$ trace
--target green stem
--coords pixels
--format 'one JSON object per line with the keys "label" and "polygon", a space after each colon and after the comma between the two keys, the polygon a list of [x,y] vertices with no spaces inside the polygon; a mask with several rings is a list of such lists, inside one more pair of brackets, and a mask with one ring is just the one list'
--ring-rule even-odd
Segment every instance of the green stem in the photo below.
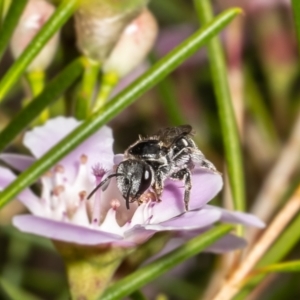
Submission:
{"label": "green stem", "polygon": [[[0,59],[1,59],[6,49],[14,31],[15,27],[16,27],[24,9],[27,3],[27,0],[19,0],[17,1],[12,1],[6,16],[3,22],[1,22],[0,33],[1,38],[0,41]],[[2,5],[1,3],[2,9],[4,4],[3,5],[4,0],[2,0]],[[1,21],[3,16],[1,13],[1,19]],[[3,13],[3,10],[0,12]]]}
{"label": "green stem", "polygon": [[13,284],[17,286],[21,285],[24,277],[24,265],[28,258],[31,250],[32,246],[30,242],[26,242],[16,239],[10,239],[9,242],[7,262],[3,265],[2,272],[3,276]]}
{"label": "green stem", "polygon": [[222,29],[237,15],[242,11],[239,9],[229,9],[220,15],[193,35],[158,62],[138,79],[121,92],[121,93],[107,103],[105,105],[101,111],[90,116],[72,132],[51,149],[42,157],[34,163],[25,171],[21,173],[15,181],[8,186],[5,190],[0,193],[0,207],[2,207],[21,192],[25,188],[37,180],[43,174],[81,143],[128,106],[138,99],[143,93],[151,88],[176,68],[181,63],[187,58],[193,54],[205,43],[213,36]]}
{"label": "green stem", "polygon": [[[218,37],[214,37],[208,44],[208,50],[210,61],[212,77],[216,96],[224,146],[230,184],[233,198],[235,210],[244,211],[245,209],[245,194],[243,168],[240,141],[234,113],[232,103],[227,76],[226,65],[224,55],[220,41]],[[206,24],[212,20],[213,16],[212,8],[209,0],[194,0],[194,1],[199,17],[204,24]]]}
{"label": "green stem", "polygon": [[62,256],[65,264],[70,288],[71,298],[75,300],[78,299],[94,300],[100,297],[106,288],[120,263],[126,254],[127,250],[120,248],[89,246],[78,245],[55,241],[54,243],[59,252]]}
{"label": "green stem", "polygon": [[[157,88],[164,111],[167,117],[169,123],[175,126],[181,125],[186,123],[184,115],[182,113],[182,109],[180,108],[178,96],[177,95],[175,86],[173,78],[172,79],[171,75],[165,78],[160,82],[158,84],[156,88]],[[156,62],[156,57],[153,53],[150,57],[152,63]]]}
{"label": "green stem", "polygon": [[3,130],[0,134],[0,151],[3,151],[13,139],[27,127],[44,109],[56,100],[58,100],[60,96],[81,74],[83,70],[83,65],[81,59],[77,59],[68,66],[48,84],[42,92],[26,106],[23,110],[19,112],[16,116]]}
{"label": "green stem", "polygon": [[[292,222],[284,232],[279,236],[277,240],[261,259],[256,266],[257,268],[261,268],[278,262],[286,256],[296,244],[300,238],[300,230],[299,232],[300,224],[300,215],[298,215]],[[263,274],[249,280],[238,295],[233,300],[242,300],[247,298],[247,296],[267,275]]]}
{"label": "green stem", "polygon": [[104,73],[103,76],[101,83],[100,89],[98,94],[93,108],[93,112],[97,112],[98,111],[102,108],[109,98],[110,95],[114,87],[115,87],[119,80],[119,78],[117,74],[112,72],[107,72],[109,73]]}
{"label": "green stem", "polygon": [[296,33],[298,45],[298,50],[300,56],[300,1],[298,0],[291,0],[292,7],[294,18]]}
{"label": "green stem", "polygon": [[20,244],[24,243],[25,244],[29,244],[33,246],[42,248],[43,251],[48,251],[53,253],[55,251],[53,246],[49,240],[45,238],[35,236],[31,235],[26,235],[21,232],[13,227],[11,226],[2,226],[1,229],[1,234],[5,235],[8,239],[15,240],[20,242]]}
{"label": "green stem", "polygon": [[37,298],[36,296],[31,295],[31,294],[20,289],[19,287],[15,286],[8,281],[2,278],[0,278],[0,287],[5,293],[8,298],[9,299],[13,299],[32,300],[38,300],[41,298]]}
{"label": "green stem", "polygon": [[[26,78],[31,90],[31,96],[29,101],[31,102],[32,98],[36,98],[43,90],[45,85],[45,72],[43,71],[33,71],[26,74]],[[34,126],[42,124],[46,122],[49,118],[49,109],[45,108],[38,117],[32,124],[32,126]],[[25,104],[28,105],[28,103]]]}
{"label": "green stem", "polygon": [[258,88],[257,84],[251,73],[251,69],[247,68],[245,71],[245,98],[247,107],[253,118],[257,123],[261,130],[265,133],[264,137],[268,140],[271,145],[278,148],[279,142],[275,127],[274,128],[274,123],[270,115],[269,110],[265,105],[263,97],[260,92]]}
{"label": "green stem", "polygon": [[80,120],[84,120],[90,113],[91,103],[92,102],[96,84],[99,72],[100,67],[100,63],[96,62],[85,57],[84,60],[85,68],[82,80],[75,104],[75,114],[76,118]]}
{"label": "green stem", "polygon": [[113,300],[122,299],[133,292],[166,272],[178,264],[197,254],[222,237],[232,230],[233,225],[223,224],[213,228],[197,237],[189,241],[184,245],[161,257],[155,261],[142,268],[141,268],[123,279],[120,280],[107,289],[101,299],[102,300]]}
{"label": "green stem", "polygon": [[5,0],[0,0],[0,31],[2,28],[3,24],[4,12]]}
{"label": "green stem", "polygon": [[138,290],[134,292],[128,297],[132,300],[147,300],[147,299],[143,293],[139,290]]}
{"label": "green stem", "polygon": [[[28,66],[44,46],[48,41],[62,26],[71,16],[75,10],[79,1],[80,0],[64,0],[47,22],[33,39],[31,42],[22,54],[15,62],[2,79],[0,83],[0,103],[9,91],[24,72]],[[1,49],[1,43],[0,45],[0,51]],[[11,6],[15,6],[15,4]],[[1,38],[2,41],[2,35]]]}
{"label": "green stem", "polygon": [[159,91],[161,102],[165,110],[166,115],[169,123],[175,126],[181,125],[186,123],[185,119],[182,113],[182,111],[178,102],[178,96],[177,96],[173,80],[170,76],[168,76],[157,85],[158,92]]}

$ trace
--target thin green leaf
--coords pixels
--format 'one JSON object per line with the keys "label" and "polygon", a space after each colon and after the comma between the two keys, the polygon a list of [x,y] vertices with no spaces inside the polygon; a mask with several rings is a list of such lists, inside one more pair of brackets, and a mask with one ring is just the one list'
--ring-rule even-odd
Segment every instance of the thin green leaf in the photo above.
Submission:
{"label": "thin green leaf", "polygon": [[[300,224],[300,215],[298,215],[292,222],[288,227],[278,238],[271,248],[263,257],[258,263],[256,267],[259,268],[279,262],[281,259],[287,255],[300,239],[300,230],[299,232]],[[252,279],[249,280],[241,291],[233,300],[241,300],[246,299],[247,295],[265,278],[266,274],[261,274]]]}
{"label": "thin green leaf", "polygon": [[[27,3],[27,0],[19,0],[11,3],[10,7],[4,20],[2,24],[1,22],[0,33],[1,38],[0,41],[0,59],[1,59],[7,47],[15,28],[17,25],[20,17]],[[3,9],[3,1],[1,1],[1,6]],[[2,16],[3,11],[1,9],[1,18]]]}
{"label": "thin green leaf", "polygon": [[101,300],[111,300],[122,299],[134,291],[140,288],[166,272],[180,263],[197,254],[222,237],[232,230],[233,225],[223,224],[215,227],[188,242],[182,246],[163,256],[152,263],[136,271],[125,278],[120,280],[107,289],[108,290],[102,295]]}
{"label": "thin green leaf", "polygon": [[31,235],[27,235],[22,233],[18,230],[11,226],[3,226],[5,227],[0,227],[0,230],[1,234],[5,235],[10,238],[15,240],[19,240],[22,243],[28,243],[41,248],[46,251],[53,252],[51,253],[55,252],[55,249],[53,245],[50,240],[42,237]]}
{"label": "thin green leaf", "polygon": [[143,293],[139,290],[138,290],[134,292],[128,297],[132,300],[147,300],[147,299]]}
{"label": "thin green leaf", "polygon": [[273,273],[278,272],[283,273],[296,272],[300,272],[300,261],[298,260],[294,261],[275,264],[260,268],[253,271],[253,275],[256,275],[264,273]]}
{"label": "thin green leaf", "polygon": [[39,178],[43,174],[52,167],[77,146],[120,112],[134,102],[138,97],[151,88],[182,63],[183,61],[194,53],[213,36],[223,28],[237,15],[242,11],[239,9],[229,9],[221,14],[211,22],[205,26],[176,48],[158,62],[142,76],[125,89],[118,95],[106,104],[99,113],[95,113],[88,118],[72,132],[37,161],[33,164],[25,171],[11,184],[0,194],[0,208],[8,202],[21,191]]}
{"label": "thin green leaf", "polygon": [[9,299],[14,300],[18,299],[27,300],[37,300],[40,299],[36,297],[27,292],[24,291],[13,285],[9,282],[6,280],[2,278],[2,280],[0,277],[0,286],[1,288],[9,298]]}
{"label": "thin green leaf", "polygon": [[294,18],[295,25],[296,31],[297,40],[298,44],[298,51],[300,56],[300,1],[298,0],[291,0],[292,7]]}
{"label": "thin green leaf", "polygon": [[161,81],[157,86],[158,91],[160,95],[160,99],[162,104],[169,123],[174,126],[179,125],[185,124],[186,122],[179,104],[178,101],[179,100],[177,95],[175,89],[174,83],[171,77],[167,77]]}
{"label": "thin green leaf", "polygon": [[116,86],[120,79],[117,73],[112,71],[113,72],[108,72],[103,74],[101,81],[100,87],[98,93],[94,102],[92,112],[97,112],[101,110],[104,105],[109,99],[109,97],[115,86]]}
{"label": "thin green leaf", "polygon": [[84,61],[85,67],[83,76],[76,96],[75,109],[75,117],[80,120],[83,120],[90,114],[91,106],[99,73],[100,69],[100,63],[91,60],[84,56]]}
{"label": "thin green leaf", "polygon": [[2,28],[3,24],[4,12],[5,4],[5,0],[0,0],[0,28]]}
{"label": "thin green leaf", "polygon": [[28,66],[48,41],[62,26],[71,16],[75,10],[79,1],[80,0],[64,0],[47,22],[39,32],[34,38],[19,58],[15,62],[2,79],[0,83],[0,103],[4,98],[5,96],[24,72]]}
{"label": "thin green leaf", "polygon": [[[46,73],[41,70],[37,70],[39,71],[35,71],[27,72],[25,76],[26,79],[31,92],[31,96],[29,97],[24,98],[22,102],[23,106],[27,106],[30,102],[42,92],[45,86],[46,82]],[[50,116],[50,112],[48,108],[45,108],[39,115],[31,124],[32,128],[33,127],[44,124],[49,118]]]}
{"label": "thin green leaf", "polygon": [[[244,211],[245,209],[245,198],[244,179],[241,149],[237,127],[228,83],[226,65],[221,43],[218,37],[214,37],[208,44],[208,50],[210,61],[211,71],[217,102],[225,152],[230,184],[231,187],[235,210]],[[212,6],[211,8],[210,0],[194,0],[195,5],[199,16],[203,24],[211,21],[213,17]]]}
{"label": "thin green leaf", "polygon": [[40,94],[34,99],[21,111],[17,115],[9,124],[0,134],[0,151],[3,151],[7,145],[35,119],[44,109],[60,97],[60,96],[81,74],[83,70],[83,64],[81,59],[77,59],[69,65],[47,85],[41,94]]}
{"label": "thin green leaf", "polygon": [[[56,299],[58,298],[53,295],[60,293],[63,289],[67,289],[68,286],[67,279],[64,273],[57,270],[42,269],[40,268],[23,266],[24,270],[23,269],[24,277],[22,283],[27,289],[42,293],[52,299],[58,300]],[[68,299],[70,298],[66,296],[64,300]]]}
{"label": "thin green leaf", "polygon": [[264,137],[271,143],[273,147],[279,146],[278,138],[275,127],[274,122],[266,105],[264,101],[263,96],[260,92],[256,81],[251,73],[251,70],[246,69],[245,74],[245,97],[247,108],[251,114],[252,117],[256,122],[260,128],[265,134]]}
{"label": "thin green leaf", "polygon": [[[167,118],[169,124],[173,125],[174,126],[185,124],[186,122],[178,101],[179,100],[176,91],[174,82],[171,76],[168,76],[162,80],[157,84],[156,88],[158,92],[160,100],[161,103],[164,109],[164,112]],[[152,63],[156,63],[157,59],[156,55],[153,53],[150,55],[150,59]]]}

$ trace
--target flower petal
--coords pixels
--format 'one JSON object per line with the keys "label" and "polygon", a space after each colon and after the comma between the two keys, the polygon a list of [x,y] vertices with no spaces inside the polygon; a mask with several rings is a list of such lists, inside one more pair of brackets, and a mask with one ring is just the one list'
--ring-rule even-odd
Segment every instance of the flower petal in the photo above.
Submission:
{"label": "flower petal", "polygon": [[142,226],[138,225],[135,225],[134,227],[124,232],[125,241],[130,242],[132,242],[136,244],[140,244],[144,242],[154,235],[156,232],[156,230],[150,230],[146,229]]}
{"label": "flower petal", "polygon": [[234,235],[230,234],[228,234],[217,241],[212,245],[205,249],[204,252],[210,252],[218,254],[220,253],[224,253],[243,248],[247,245],[247,242],[243,239]]}
{"label": "flower petal", "polygon": [[[248,243],[242,238],[241,238],[229,233],[204,250],[204,252],[221,253],[229,252],[238,249],[245,247]],[[196,230],[188,231],[183,231],[179,232],[178,237],[182,238],[185,242],[193,238],[202,234],[206,231],[213,227],[209,226],[208,227]]]}
{"label": "flower petal", "polygon": [[190,211],[183,214],[170,220],[163,222],[159,224],[153,224],[152,221],[150,225],[145,225],[144,227],[149,230],[149,229],[154,230],[160,231],[173,230],[192,230],[197,229],[204,228],[211,225],[219,220],[221,216],[221,212],[217,210],[209,209],[201,209],[196,211]]}
{"label": "flower petal", "polygon": [[114,156],[114,160],[113,160],[115,165],[117,165],[123,161],[124,157],[124,155],[122,154],[117,154]]}
{"label": "flower petal", "polygon": [[111,243],[122,239],[123,237],[113,234],[96,230],[81,226],[76,225],[71,223],[67,223],[39,217],[31,215],[22,215],[13,217],[13,225],[21,231],[46,237],[54,240],[58,240],[72,243],[88,245],[94,245]]}
{"label": "flower petal", "polygon": [[0,159],[15,169],[19,171],[23,171],[29,167],[36,159],[30,156],[17,154],[3,153],[1,154],[0,155]]}
{"label": "flower petal", "polygon": [[[34,214],[38,215],[42,214],[42,207],[39,201],[39,198],[29,189],[24,189],[17,197],[29,210],[31,212]],[[6,168],[0,167],[0,190],[1,190],[7,186],[12,182],[14,181],[16,177],[14,173],[10,170]]]}
{"label": "flower petal", "polygon": [[[247,243],[245,240],[234,235],[228,234],[217,241],[212,245],[203,250],[203,252],[207,252],[216,253],[216,254],[229,252],[238,249],[245,247]],[[200,235],[208,229],[204,230],[183,232],[180,236],[176,237],[170,239],[162,250],[153,256],[146,260],[143,264],[144,265],[149,263],[174,250],[183,245],[187,242],[193,238]]]}
{"label": "flower petal", "polygon": [[216,209],[220,211],[222,215],[221,217],[221,221],[223,222],[241,224],[248,226],[252,226],[260,228],[264,228],[265,227],[265,223],[260,220],[259,218],[252,214],[245,213],[236,211],[230,211],[219,207],[208,205],[206,205],[205,208],[210,209]]}
{"label": "flower petal", "polygon": [[[192,186],[189,205],[189,210],[193,210],[198,209],[202,207],[209,201],[216,196],[221,189],[223,185],[223,181],[221,175],[212,172],[202,168],[195,168],[192,173]],[[165,186],[163,193],[161,197],[162,201],[154,205],[153,210],[153,218],[150,223],[160,223],[167,220],[179,215],[184,212],[184,186],[182,181],[175,181],[167,180]]]}
{"label": "flower petal", "polygon": [[[112,150],[113,143],[112,130],[108,127],[104,126],[93,135],[82,143],[61,161],[60,163],[64,166],[67,173],[66,177],[72,181],[74,180],[76,172],[78,168],[79,160],[82,155],[86,155],[88,158],[87,163],[90,168],[98,163],[107,169],[111,168],[113,164],[113,148]],[[46,122],[46,124],[40,127],[36,127],[31,131],[27,132],[24,137],[24,145],[29,148],[35,157],[39,158],[77,127],[79,126],[80,122],[73,118],[57,117]],[[91,175],[91,179],[93,179],[92,174]]]}

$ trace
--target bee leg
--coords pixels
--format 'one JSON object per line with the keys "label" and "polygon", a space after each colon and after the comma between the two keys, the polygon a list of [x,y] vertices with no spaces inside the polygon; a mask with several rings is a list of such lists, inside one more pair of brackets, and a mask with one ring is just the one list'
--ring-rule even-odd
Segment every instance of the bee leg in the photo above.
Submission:
{"label": "bee leg", "polygon": [[172,157],[172,160],[177,163],[174,164],[178,167],[182,166],[186,164],[190,161],[191,149],[187,147],[181,150]]}
{"label": "bee leg", "polygon": [[157,172],[156,175],[156,177],[153,185],[153,189],[155,193],[157,202],[161,202],[160,196],[161,196],[164,186],[164,181],[163,174],[161,172]]}
{"label": "bee leg", "polygon": [[189,169],[185,168],[186,169],[181,169],[181,170],[173,174],[172,175],[172,179],[181,180],[185,181],[184,182],[185,190],[184,195],[184,199],[185,211],[188,211],[189,209],[190,192],[192,187],[191,178],[191,173]]}

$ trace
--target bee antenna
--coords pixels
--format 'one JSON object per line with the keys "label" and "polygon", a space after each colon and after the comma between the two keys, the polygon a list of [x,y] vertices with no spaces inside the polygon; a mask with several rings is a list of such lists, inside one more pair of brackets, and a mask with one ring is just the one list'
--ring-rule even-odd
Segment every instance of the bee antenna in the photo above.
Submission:
{"label": "bee antenna", "polygon": [[108,181],[113,177],[123,176],[123,174],[121,173],[116,173],[112,174],[108,176],[95,187],[90,193],[87,197],[87,201],[88,200],[94,195],[96,191],[100,188]]}
{"label": "bee antenna", "polygon": [[126,207],[129,211],[130,208],[130,206],[129,202],[130,204],[129,200],[131,189],[131,184],[130,186],[127,193],[126,197],[125,201],[126,199]]}

